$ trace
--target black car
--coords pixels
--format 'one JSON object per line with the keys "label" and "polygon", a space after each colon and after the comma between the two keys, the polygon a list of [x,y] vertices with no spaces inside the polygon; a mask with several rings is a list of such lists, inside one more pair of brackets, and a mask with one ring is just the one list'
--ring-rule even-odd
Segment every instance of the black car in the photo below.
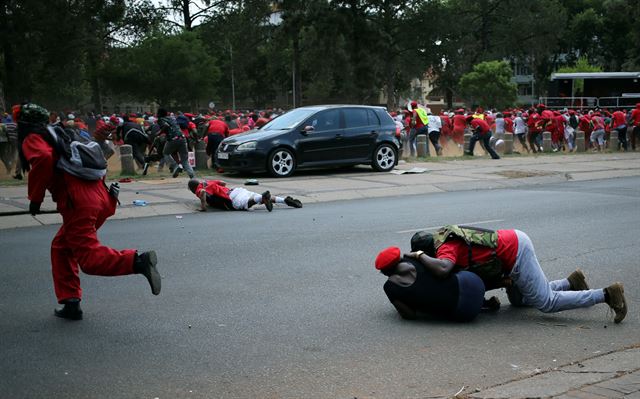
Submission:
{"label": "black car", "polygon": [[286,177],[292,175],[297,168],[340,166],[362,164],[370,164],[375,170],[384,172],[392,170],[397,163],[400,146],[395,123],[383,107],[351,105],[324,105],[297,108],[286,113],[269,122],[260,129],[228,137],[221,142],[216,153],[216,165],[227,171],[266,171],[276,177]]}

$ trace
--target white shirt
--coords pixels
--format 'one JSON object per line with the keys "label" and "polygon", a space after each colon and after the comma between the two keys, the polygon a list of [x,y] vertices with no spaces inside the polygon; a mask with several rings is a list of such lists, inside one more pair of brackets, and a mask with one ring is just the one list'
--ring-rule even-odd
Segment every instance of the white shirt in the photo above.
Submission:
{"label": "white shirt", "polygon": [[515,118],[514,123],[514,133],[517,134],[522,134],[526,132],[526,126],[525,122],[523,118],[519,116]]}
{"label": "white shirt", "polygon": [[428,130],[429,132],[434,131],[440,131],[442,126],[442,123],[440,117],[436,115],[429,115],[428,118]]}
{"label": "white shirt", "polygon": [[504,125],[505,127],[505,123],[504,118],[496,118],[495,121],[495,133],[498,134],[502,134],[505,132]]}

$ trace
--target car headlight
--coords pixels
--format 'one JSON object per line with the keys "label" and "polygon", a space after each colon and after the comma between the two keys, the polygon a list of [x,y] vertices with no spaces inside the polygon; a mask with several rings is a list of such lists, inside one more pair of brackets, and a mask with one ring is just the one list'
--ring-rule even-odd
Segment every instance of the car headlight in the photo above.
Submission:
{"label": "car headlight", "polygon": [[240,145],[236,148],[236,151],[241,152],[255,150],[257,147],[257,142],[255,141],[249,141],[251,142],[247,142]]}

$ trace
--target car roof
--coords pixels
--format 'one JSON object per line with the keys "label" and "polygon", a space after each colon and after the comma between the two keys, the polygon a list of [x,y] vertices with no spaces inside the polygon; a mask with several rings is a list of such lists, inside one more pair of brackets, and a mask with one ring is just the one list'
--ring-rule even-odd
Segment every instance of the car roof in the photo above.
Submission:
{"label": "car roof", "polygon": [[324,105],[316,105],[300,107],[295,109],[306,109],[321,110],[333,108],[349,108],[354,107],[375,109],[386,110],[384,107],[380,106],[361,105],[357,104],[326,104]]}

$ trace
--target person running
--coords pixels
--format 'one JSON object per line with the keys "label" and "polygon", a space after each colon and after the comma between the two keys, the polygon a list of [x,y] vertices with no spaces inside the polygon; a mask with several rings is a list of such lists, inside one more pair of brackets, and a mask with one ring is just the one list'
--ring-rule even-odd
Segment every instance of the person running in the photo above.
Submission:
{"label": "person running", "polygon": [[465,153],[465,155],[473,156],[474,148],[477,141],[481,141],[485,149],[490,155],[494,159],[500,159],[500,157],[495,151],[490,144],[491,133],[491,129],[485,120],[468,116],[466,120],[469,126],[473,133],[469,145],[469,149]]}
{"label": "person running", "polygon": [[38,215],[47,190],[49,191],[58,211],[62,216],[62,225],[51,243],[51,259],[53,280],[57,301],[64,306],[54,311],[55,316],[71,320],[79,320],[83,318],[83,312],[80,306],[82,295],[79,274],[79,269],[89,275],[112,276],[135,274],[142,274],[147,280],[154,295],[159,295],[161,288],[161,278],[156,268],[157,258],[155,250],[139,254],[135,249],[116,250],[101,244],[96,233],[110,215],[115,213],[119,187],[114,183],[108,189],[103,179],[93,180],[82,179],[58,168],[58,162],[63,155],[59,153],[58,141],[52,132],[53,128],[46,126],[50,115],[44,108],[29,103],[14,108],[14,118],[18,123],[19,154],[24,172],[29,171],[28,186],[29,212],[33,215]]}
{"label": "person running", "polygon": [[[435,234],[424,233],[422,239],[422,249],[408,254],[421,262],[425,268],[438,277],[446,277],[456,270],[466,270],[479,274],[488,289],[511,285],[510,299],[516,305],[532,306],[545,313],[552,313],[570,309],[590,307],[600,303],[607,303],[615,313],[614,322],[619,324],[627,315],[627,306],[622,283],[617,282],[603,289],[590,289],[583,274],[579,269],[567,278],[549,282],[539,263],[531,240],[524,232],[517,230],[500,230],[494,231],[464,226],[448,225],[440,229]],[[509,283],[503,283],[507,277]]]}
{"label": "person running", "polygon": [[[186,140],[175,120],[169,116],[166,109],[160,108],[158,111],[158,125],[160,130],[159,134],[167,136],[162,153],[165,161],[168,164],[174,178],[176,178],[182,171],[186,171],[190,178],[194,178],[195,174],[188,161],[188,150]],[[179,165],[172,156],[173,153],[177,153],[181,163]]]}
{"label": "person running", "polygon": [[191,179],[188,183],[188,189],[200,199],[201,211],[206,211],[208,206],[224,210],[248,210],[256,204],[263,204],[270,213],[273,209],[273,204],[285,204],[291,207],[298,208],[302,208],[302,204],[300,200],[288,196],[284,198],[276,196],[271,196],[270,192],[266,191],[261,194],[249,191],[242,187],[228,188],[226,182],[219,180],[203,180]]}

